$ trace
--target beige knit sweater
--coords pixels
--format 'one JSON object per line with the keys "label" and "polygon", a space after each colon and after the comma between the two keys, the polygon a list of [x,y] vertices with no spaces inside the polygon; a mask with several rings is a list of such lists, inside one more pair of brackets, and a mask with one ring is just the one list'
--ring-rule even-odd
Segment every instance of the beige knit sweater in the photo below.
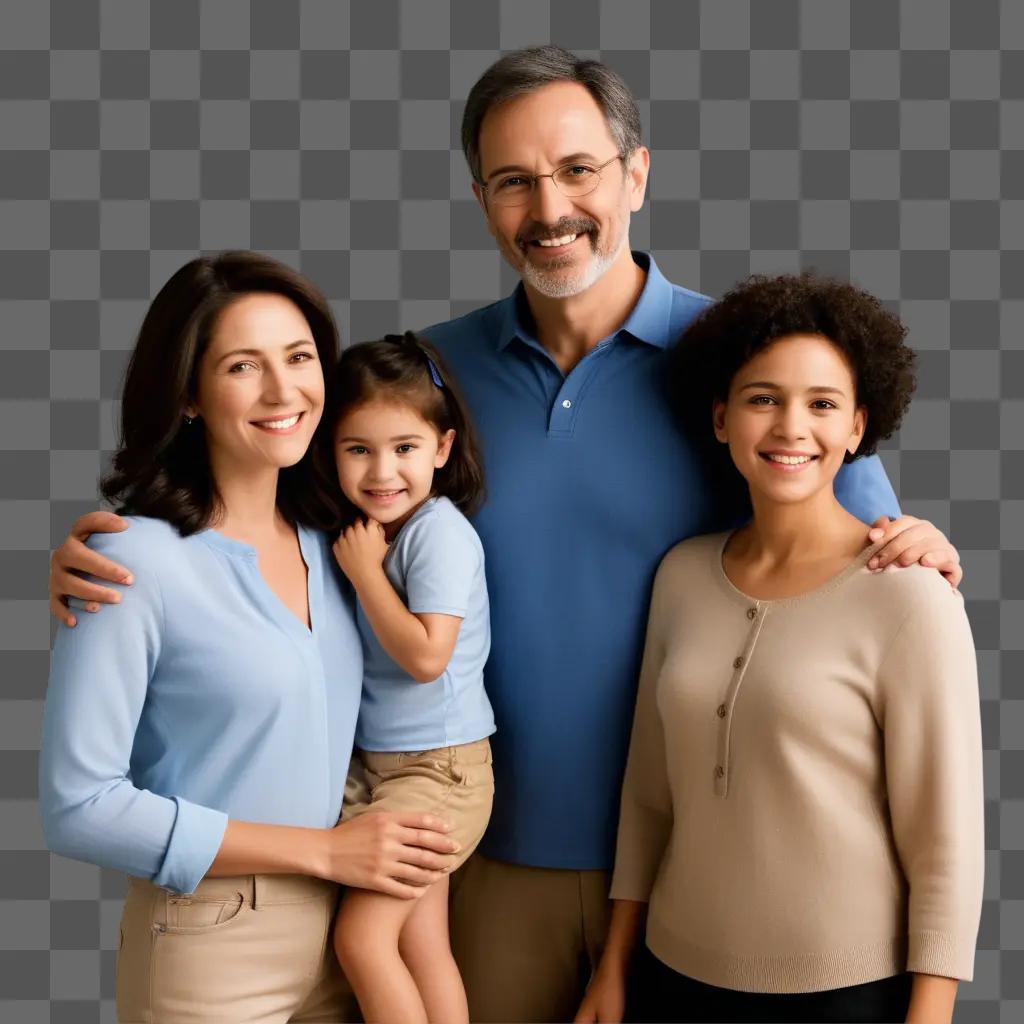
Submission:
{"label": "beige knit sweater", "polygon": [[656,576],[624,788],[612,898],[650,902],[646,938],[652,952],[676,971],[718,986],[748,991],[803,992],[863,983],[907,970],[970,980],[981,905],[984,860],[982,754],[975,654],[962,599],[936,571],[917,567],[873,575],[865,566],[870,550],[826,585],[791,600],[758,601],[734,588],[721,568],[726,533],[685,541],[667,554]]}

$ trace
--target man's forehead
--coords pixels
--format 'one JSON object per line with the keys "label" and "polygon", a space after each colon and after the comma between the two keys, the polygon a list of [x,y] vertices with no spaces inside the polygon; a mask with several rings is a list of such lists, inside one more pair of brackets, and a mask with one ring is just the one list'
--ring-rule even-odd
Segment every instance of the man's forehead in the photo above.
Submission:
{"label": "man's forehead", "polygon": [[581,153],[603,154],[614,142],[603,111],[585,87],[577,83],[561,82],[546,85],[495,107],[484,117],[478,144],[485,177],[495,166],[518,162],[531,163],[536,159],[556,160]]}

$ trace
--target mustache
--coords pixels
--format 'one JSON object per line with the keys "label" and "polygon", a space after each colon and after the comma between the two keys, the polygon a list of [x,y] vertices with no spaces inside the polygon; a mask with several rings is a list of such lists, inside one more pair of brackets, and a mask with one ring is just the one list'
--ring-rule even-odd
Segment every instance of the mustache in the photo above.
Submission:
{"label": "mustache", "polygon": [[599,226],[591,218],[581,217],[561,219],[553,225],[545,225],[533,221],[516,234],[516,241],[521,247],[534,241],[558,238],[566,235],[596,232]]}

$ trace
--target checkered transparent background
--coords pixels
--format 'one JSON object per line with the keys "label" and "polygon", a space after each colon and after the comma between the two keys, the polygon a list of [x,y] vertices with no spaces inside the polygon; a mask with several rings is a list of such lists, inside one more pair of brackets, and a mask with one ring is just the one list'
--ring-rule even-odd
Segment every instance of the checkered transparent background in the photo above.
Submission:
{"label": "checkered transparent background", "polygon": [[146,302],[172,270],[201,250],[246,246],[268,251],[309,273],[329,295],[347,338],[360,339],[457,315],[509,292],[515,280],[497,256],[472,197],[456,134],[470,83],[504,50],[549,40],[597,56],[621,71],[639,98],[654,161],[649,200],[632,225],[634,246],[652,248],[669,278],[716,295],[742,274],[813,266],[850,276],[898,307],[920,352],[920,387],[906,426],[882,455],[906,510],[936,521],[960,548],[982,679],[988,832],[986,899],[974,983],[961,987],[958,1022],[1024,1019],[1024,172],[1024,2],[991,0],[347,0],[0,0],[0,913],[0,1020],[17,1022],[113,1020],[113,975],[122,879],[44,851],[36,806],[37,749],[51,629],[44,600],[47,554],[77,514],[96,506],[96,478],[111,447],[121,374]]}

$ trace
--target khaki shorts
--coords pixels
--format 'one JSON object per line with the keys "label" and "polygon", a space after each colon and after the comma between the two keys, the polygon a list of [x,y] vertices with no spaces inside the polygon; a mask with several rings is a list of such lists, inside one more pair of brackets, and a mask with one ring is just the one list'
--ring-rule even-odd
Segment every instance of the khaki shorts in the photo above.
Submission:
{"label": "khaki shorts", "polygon": [[490,744],[487,738],[471,743],[416,752],[383,752],[357,751],[352,763],[346,788],[342,821],[368,811],[419,812],[434,814],[446,820],[453,827],[449,834],[459,845],[459,852],[455,856],[455,866],[461,865],[477,846],[488,824],[493,801],[494,785]]}

